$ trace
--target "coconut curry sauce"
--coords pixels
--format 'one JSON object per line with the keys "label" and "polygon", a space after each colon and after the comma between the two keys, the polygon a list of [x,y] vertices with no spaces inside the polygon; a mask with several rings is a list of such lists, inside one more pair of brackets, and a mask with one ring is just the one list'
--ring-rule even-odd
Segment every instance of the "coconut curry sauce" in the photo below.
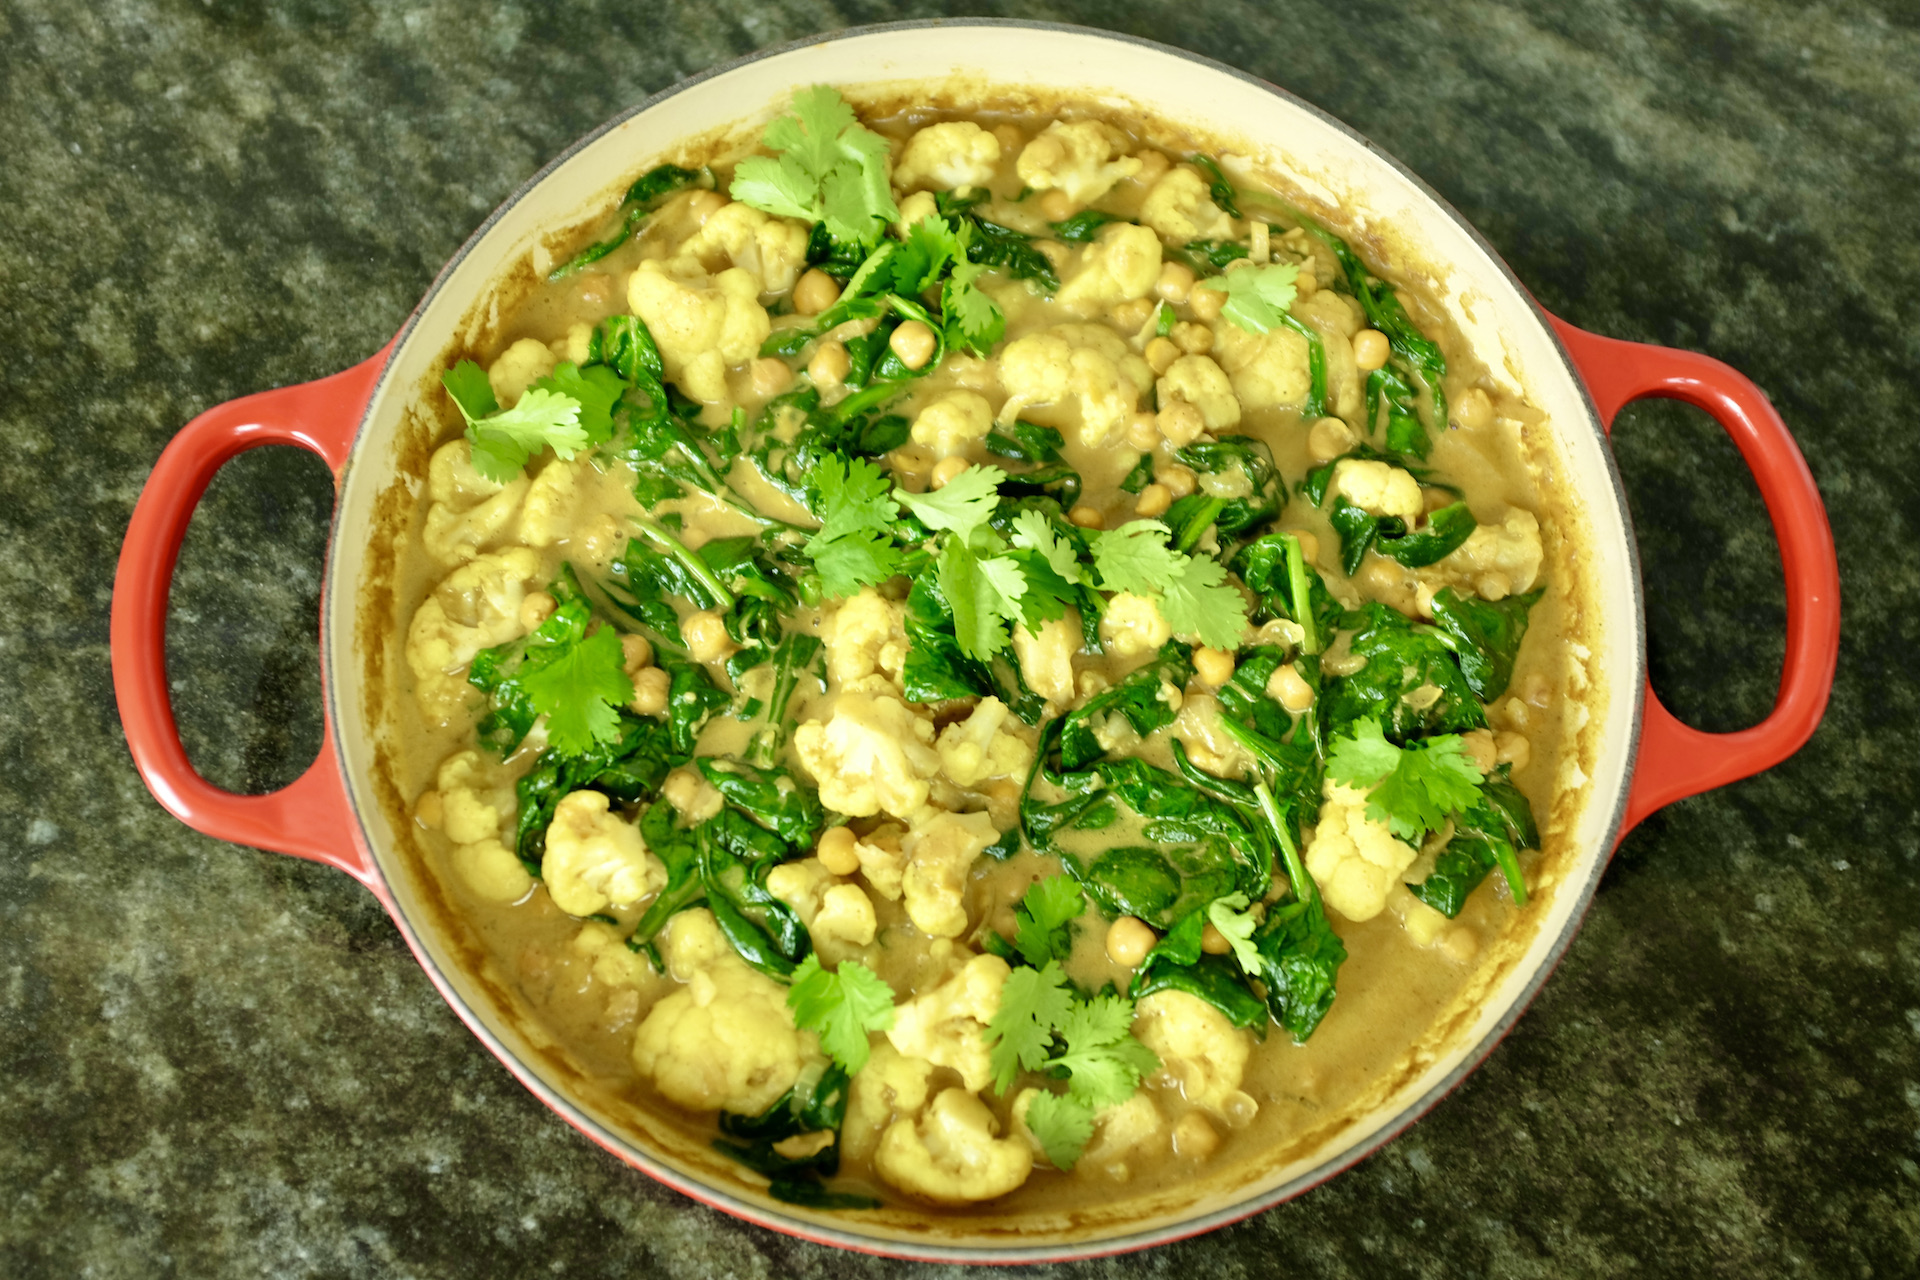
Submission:
{"label": "coconut curry sauce", "polygon": [[1488,389],[1448,320],[1416,288],[1376,278],[1345,240],[1295,211],[1261,177],[1091,118],[896,116],[858,122],[830,90],[808,91],[753,157],[645,175],[609,225],[508,317],[495,345],[448,370],[447,434],[431,461],[399,589],[409,685],[402,736],[420,848],[490,964],[604,1092],[683,1119],[789,1201],[854,1213],[873,1205],[1072,1209],[1210,1174],[1311,1131],[1393,1072],[1519,916],[1565,755],[1570,573],[1524,441],[1534,410]]}

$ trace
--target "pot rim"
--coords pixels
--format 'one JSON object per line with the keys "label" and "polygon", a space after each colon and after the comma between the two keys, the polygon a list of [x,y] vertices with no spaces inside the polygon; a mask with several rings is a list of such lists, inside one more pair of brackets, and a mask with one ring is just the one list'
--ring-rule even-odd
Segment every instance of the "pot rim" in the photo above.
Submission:
{"label": "pot rim", "polygon": [[[1046,20],[957,17],[868,24],[815,34],[748,53],[674,82],[583,134],[502,200],[441,268],[393,340],[352,437],[346,469],[350,473],[399,357],[430,304],[498,222],[573,157],[630,119],[697,85],[766,60],[831,42],[923,29],[1026,29],[1132,45],[1176,58],[1257,87],[1341,133],[1416,189],[1435,212],[1451,220],[1526,303],[1533,321],[1550,343],[1586,410],[1586,425],[1601,442],[1610,499],[1627,534],[1634,669],[1609,686],[1631,702],[1625,765],[1600,844],[1562,926],[1500,1016],[1437,1082],[1365,1138],[1289,1180],[1219,1210],[1152,1229],[1073,1244],[1023,1246],[938,1244],[867,1235],[776,1212],[682,1174],[601,1124],[529,1068],[459,995],[390,887],[342,753],[334,762],[377,893],[436,990],[492,1055],[545,1105],[599,1146],[662,1183],[712,1208],[789,1236],[867,1254],[912,1260],[980,1264],[1027,1264],[1113,1256],[1179,1241],[1235,1223],[1295,1198],[1373,1155],[1411,1127],[1488,1058],[1529,1007],[1562,960],[1584,920],[1622,830],[1642,740],[1647,672],[1645,599],[1638,547],[1621,475],[1589,386],[1539,303],[1480,232],[1421,177],[1345,122],[1276,84],[1201,54],[1129,34]],[[320,649],[324,710],[330,727],[351,723],[340,704],[332,628],[327,626]],[[332,619],[345,505],[336,503],[329,532],[320,617]]]}

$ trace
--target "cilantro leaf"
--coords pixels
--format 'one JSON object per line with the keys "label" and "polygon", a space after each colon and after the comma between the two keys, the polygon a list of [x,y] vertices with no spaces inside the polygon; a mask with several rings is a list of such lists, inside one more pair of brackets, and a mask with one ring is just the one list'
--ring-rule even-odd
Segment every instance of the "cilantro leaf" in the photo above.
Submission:
{"label": "cilantro leaf", "polygon": [[866,966],[856,961],[843,961],[834,972],[821,968],[817,954],[809,954],[793,975],[787,998],[798,1028],[818,1033],[823,1049],[850,1075],[858,1072],[869,1059],[868,1033],[892,1027],[895,1015],[893,990]]}
{"label": "cilantro leaf", "polygon": [[1116,529],[1099,533],[1092,542],[1093,559],[1103,589],[1155,596],[1179,576],[1183,557],[1167,545],[1168,527],[1157,520],[1133,520]]}
{"label": "cilantro leaf", "polygon": [[814,476],[821,496],[822,527],[805,546],[805,554],[814,561],[828,597],[848,597],[864,586],[885,581],[897,572],[902,553],[891,541],[890,529],[897,511],[886,474],[864,458],[845,461],[835,454],[823,457]]}
{"label": "cilantro leaf", "polygon": [[792,111],[771,122],[762,138],[775,157],[751,157],[740,162],[729,190],[734,199],[772,214],[824,223],[829,234],[841,240],[871,245],[880,239],[885,223],[900,217],[889,183],[889,152],[886,141],[859,124],[851,107],[829,86],[819,85],[795,93]]}
{"label": "cilantro leaf", "polygon": [[565,755],[583,755],[597,742],[612,742],[620,736],[620,723],[617,708],[633,699],[634,687],[626,672],[621,638],[610,628],[604,627],[567,647],[544,666],[523,676],[522,687],[536,712],[547,716],[549,742],[555,751]]}
{"label": "cilantro leaf", "polygon": [[1026,1113],[1024,1122],[1055,1167],[1070,1172],[1076,1165],[1092,1135],[1093,1127],[1093,1109],[1083,1101],[1068,1095],[1041,1092],[1033,1098]]}
{"label": "cilantro leaf", "polygon": [[964,251],[951,227],[945,219],[929,215],[910,227],[907,237],[893,256],[891,268],[896,291],[909,296],[917,296],[938,282],[946,266],[957,259],[964,260]]}
{"label": "cilantro leaf", "polygon": [[583,369],[569,362],[563,362],[556,366],[552,374],[533,383],[533,388],[570,398],[579,405],[578,423],[585,437],[586,445],[602,444],[611,439],[613,431],[611,411],[629,385],[615,370],[604,365],[593,365]]}
{"label": "cilantro leaf", "polygon": [[957,237],[952,269],[943,288],[941,305],[949,344],[967,349],[984,358],[1005,333],[1005,315],[997,303],[977,285],[977,280],[988,268],[969,259],[973,223],[964,221]]}
{"label": "cilantro leaf", "polygon": [[1121,1104],[1135,1092],[1143,1076],[1159,1067],[1158,1057],[1145,1045],[1132,1037],[1133,1002],[1118,995],[1102,995],[1077,1003],[1059,1028],[1067,1048],[1049,1061],[1049,1066],[1069,1072],[1071,1095],[1083,1099],[1096,1110]]}
{"label": "cilantro leaf", "polygon": [[1237,648],[1247,621],[1245,598],[1228,583],[1225,570],[1217,561],[1201,556],[1186,557],[1178,575],[1161,594],[1160,610],[1175,635],[1195,635],[1202,644],[1229,650]]}
{"label": "cilantro leaf", "polygon": [[461,411],[464,419],[468,421],[484,418],[498,411],[498,405],[485,371],[473,360],[461,360],[450,370],[442,375],[442,383]]}
{"label": "cilantro leaf", "polygon": [[1003,988],[1000,1007],[989,1023],[990,1065],[994,1072],[996,1089],[1003,1093],[1021,1069],[1038,1070],[1048,1062],[1054,1029],[1063,1023],[1073,1008],[1074,997],[1058,961],[1050,961],[1043,968],[1015,967]]}
{"label": "cilantro leaf", "polygon": [[1057,875],[1038,880],[1029,888],[1015,911],[1016,925],[1015,946],[1030,966],[1041,967],[1053,960],[1065,961],[1073,943],[1067,926],[1082,914],[1085,908],[1084,895],[1070,875]]}
{"label": "cilantro leaf", "polygon": [[1333,741],[1327,772],[1337,783],[1369,790],[1368,818],[1387,823],[1397,838],[1410,841],[1443,825],[1449,815],[1470,808],[1479,798],[1483,777],[1458,734],[1436,736],[1399,747],[1386,740],[1377,717],[1368,717],[1355,722],[1350,733]]}
{"label": "cilantro leaf", "polygon": [[1284,322],[1287,311],[1294,301],[1298,268],[1290,264],[1271,264],[1264,266],[1245,267],[1222,276],[1205,278],[1196,286],[1226,292],[1227,298],[1222,310],[1222,316],[1249,333],[1263,334]]}
{"label": "cilantro leaf", "polygon": [[1257,923],[1249,909],[1249,901],[1245,893],[1235,893],[1212,901],[1207,908],[1207,919],[1228,942],[1235,958],[1244,972],[1253,977],[1262,977],[1262,958],[1252,939]]}
{"label": "cilantro leaf", "polygon": [[931,529],[951,531],[963,542],[992,516],[998,501],[997,489],[1007,474],[996,466],[969,466],[941,489],[920,494],[896,490],[893,496]]}
{"label": "cilantro leaf", "polygon": [[1088,579],[1072,546],[1058,533],[1049,519],[1042,512],[1029,508],[1018,513],[1013,519],[1011,541],[1014,546],[1037,553],[1054,573],[1069,584],[1087,583]]}
{"label": "cilantro leaf", "polygon": [[1008,625],[1024,618],[1019,602],[1027,583],[1017,564],[1005,558],[982,559],[954,534],[947,537],[934,566],[941,591],[953,613],[956,639],[964,655],[983,661],[1007,646],[1009,639]]}

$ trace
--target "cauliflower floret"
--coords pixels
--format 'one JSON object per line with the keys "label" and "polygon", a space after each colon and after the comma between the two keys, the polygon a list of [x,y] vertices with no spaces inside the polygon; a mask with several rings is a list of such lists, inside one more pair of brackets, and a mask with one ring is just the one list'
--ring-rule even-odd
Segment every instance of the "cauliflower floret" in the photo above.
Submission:
{"label": "cauliflower floret", "polygon": [[1350,422],[1358,422],[1364,419],[1364,379],[1354,359],[1350,340],[1365,324],[1365,318],[1358,302],[1331,289],[1322,289],[1309,298],[1297,299],[1290,309],[1292,313],[1317,331],[1320,336],[1325,362],[1326,399],[1330,412]]}
{"label": "cauliflower floret", "polygon": [[512,786],[501,786],[491,777],[479,752],[470,749],[454,753],[443,762],[437,772],[436,783],[442,802],[442,829],[451,842],[465,844],[498,837],[505,822],[516,810]]}
{"label": "cauliflower floret", "polygon": [[1211,200],[1209,184],[1197,170],[1185,164],[1169,170],[1143,199],[1139,219],[1171,243],[1184,244],[1193,240],[1231,238],[1233,231],[1232,219]]}
{"label": "cauliflower floret", "polygon": [[767,891],[793,908],[807,928],[815,946],[829,960],[836,961],[873,942],[878,925],[872,902],[858,886],[839,880],[816,859],[810,858],[781,864],[768,872]]}
{"label": "cauliflower floret", "polygon": [[440,718],[450,714],[462,704],[469,688],[459,674],[479,651],[517,638],[526,630],[519,616],[521,603],[541,567],[539,554],[530,548],[515,547],[503,552],[482,555],[454,570],[417,609],[409,627],[405,656],[416,681],[416,693],[425,711]]}
{"label": "cauliflower floret", "polygon": [[939,769],[939,758],[933,747],[932,721],[917,715],[896,698],[842,691],[829,722],[807,721],[794,730],[794,750],[817,783],[822,804],[838,812],[858,817],[885,812],[905,818],[927,802],[930,780]]}
{"label": "cauliflower floret", "polygon": [[[938,216],[938,205],[935,196],[931,192],[921,191],[907,195],[898,202],[901,217],[894,225],[897,234],[904,240],[909,236],[913,227],[926,218]],[[1025,295],[1024,285],[1019,290]]]}
{"label": "cauliflower floret", "polygon": [[1460,547],[1416,577],[1436,590],[1445,585],[1468,584],[1481,596],[1492,601],[1531,590],[1538,578],[1543,555],[1537,518],[1525,509],[1512,508],[1500,525],[1479,525]]}
{"label": "cauliflower floret", "polygon": [[452,852],[453,866],[464,883],[481,899],[501,904],[512,904],[524,899],[533,887],[534,881],[517,856],[494,835],[473,842],[457,845]]}
{"label": "cauliflower floret", "polygon": [[1336,463],[1329,488],[1330,495],[1344,495],[1349,501],[1375,515],[1400,517],[1411,526],[1418,522],[1425,510],[1419,483],[1409,472],[1384,462],[1348,458]]}
{"label": "cauliflower floret", "polygon": [[1127,223],[1112,223],[1103,228],[1084,252],[1079,270],[1062,285],[1057,301],[1080,314],[1088,314],[1110,304],[1146,297],[1157,281],[1162,265],[1162,245],[1151,228]]}
{"label": "cauliflower floret", "polygon": [[963,454],[970,442],[984,438],[992,429],[994,417],[991,405],[982,395],[968,390],[954,390],[934,400],[917,414],[911,428],[912,441],[932,450],[936,460]]}
{"label": "cauliflower floret", "polygon": [[[678,258],[696,260],[706,271],[724,265],[745,270],[757,279],[761,293],[779,293],[791,289],[805,265],[810,228],[797,221],[771,216],[744,203],[729,203],[711,214],[702,226],[678,248]],[[692,262],[676,260],[675,269],[692,267]]]}
{"label": "cauliflower floret", "polygon": [[534,479],[527,490],[519,528],[522,541],[534,547],[548,547],[561,540],[569,530],[577,509],[580,469],[586,463],[564,461],[556,458],[549,461]]}
{"label": "cauliflower floret", "polygon": [[909,831],[901,844],[907,860],[901,882],[908,914],[917,929],[932,937],[954,937],[965,931],[967,919],[964,903],[967,874],[977,856],[1000,838],[987,813],[942,813]]}
{"label": "cauliflower floret", "polygon": [[1425,947],[1433,944],[1451,923],[1447,916],[1415,898],[1402,882],[1393,886],[1388,895],[1386,905],[1396,915],[1409,939],[1419,946]]}
{"label": "cauliflower floret", "polygon": [[431,501],[423,532],[423,545],[438,563],[450,567],[474,558],[488,544],[506,533],[528,490],[529,482],[523,474],[504,486],[481,475],[472,465],[470,443],[463,436],[437,449],[429,466],[429,490]]}
{"label": "cauliflower floret", "polygon": [[1016,163],[1017,175],[1026,186],[1037,191],[1059,189],[1076,204],[1084,205],[1099,199],[1120,181],[1139,173],[1143,162],[1135,157],[1114,158],[1126,144],[1125,134],[1101,121],[1054,122],[1024,147]]}
{"label": "cauliflower floret", "polygon": [[1311,389],[1310,356],[1306,338],[1287,328],[1276,326],[1264,334],[1252,334],[1231,323],[1216,327],[1214,353],[1221,368],[1228,374],[1235,395],[1246,410],[1302,404]]}
{"label": "cauliflower floret", "polygon": [[[1118,1182],[1131,1179],[1133,1166],[1164,1151],[1166,1130],[1163,1117],[1147,1092],[1139,1090],[1123,1103],[1103,1109],[1094,1116],[1094,1131],[1073,1171],[1080,1176],[1099,1175]],[[1012,1109],[1015,1132],[1028,1140],[1036,1159],[1046,1160],[1044,1149],[1027,1126],[1027,1111],[1042,1091],[1032,1087],[1019,1092]]]}
{"label": "cauliflower floret", "polygon": [[541,876],[555,905],[572,916],[587,916],[612,907],[619,909],[634,906],[658,892],[666,884],[666,869],[647,849],[636,827],[611,813],[609,798],[598,791],[575,791],[559,801],[547,833]]}
{"label": "cauliflower floret", "polygon": [[1001,157],[1000,143],[992,133],[971,122],[946,122],[923,127],[909,140],[893,170],[893,184],[902,192],[920,188],[947,190],[984,186],[992,179]]}
{"label": "cauliflower floret", "polygon": [[631,311],[645,321],[660,351],[667,376],[689,395],[706,403],[719,403],[727,398],[725,371],[754,357],[771,330],[767,312],[759,305],[760,279],[742,268],[728,268],[706,282],[691,282],[674,276],[660,261],[643,261],[630,278],[627,295]]}
{"label": "cauliflower floret", "polygon": [[1218,698],[1209,693],[1193,693],[1185,696],[1170,732],[1183,743],[1192,761],[1200,768],[1219,777],[1236,778],[1242,776],[1249,758],[1242,744],[1221,727],[1222,708]]}
{"label": "cauliflower floret", "polygon": [[[845,600],[829,619],[824,630],[829,679],[842,688],[865,692],[897,692],[908,646],[904,630],[905,606],[887,599],[868,586]],[[881,683],[871,683],[876,676]]]}
{"label": "cauliflower floret", "polygon": [[1384,907],[1388,894],[1417,856],[1415,848],[1395,838],[1387,825],[1367,817],[1367,791],[1337,784],[1328,778],[1323,791],[1325,799],[1314,834],[1305,850],[1305,866],[1321,889],[1327,903],[1356,923],[1374,918]]}
{"label": "cauliflower floret", "polygon": [[1007,345],[1001,355],[1001,381],[1010,393],[997,418],[1002,425],[1011,424],[1027,406],[1073,404],[1079,409],[1081,443],[1095,448],[1124,426],[1138,407],[1139,397],[1152,384],[1152,371],[1144,360],[1128,351],[1124,338],[1102,325],[1066,324],[1025,336]]}
{"label": "cauliflower floret", "polygon": [[631,950],[626,944],[624,935],[614,928],[598,921],[588,921],[569,944],[574,952],[589,960],[593,977],[598,981],[614,987],[638,987],[652,984],[654,978],[652,968],[645,956]]}
{"label": "cauliflower floret", "polygon": [[1163,408],[1174,398],[1182,399],[1199,409],[1208,431],[1217,433],[1240,423],[1241,407],[1229,377],[1210,357],[1203,355],[1182,355],[1170,365],[1156,385],[1159,402]]}
{"label": "cauliflower floret", "polygon": [[1170,990],[1149,994],[1137,1003],[1132,1033],[1159,1057],[1165,1070],[1179,1083],[1183,1096],[1194,1105],[1215,1113],[1236,1126],[1246,1123],[1257,1110],[1257,1104],[1239,1088],[1251,1050],[1250,1033],[1240,1031],[1215,1007],[1186,992]]}
{"label": "cauliflower floret", "polygon": [[989,953],[970,958],[960,969],[934,988],[896,1007],[895,1021],[885,1034],[896,1050],[957,1071],[969,1090],[981,1090],[993,1079],[987,1025],[998,1011],[1003,988],[1011,972],[1005,961]]}
{"label": "cauliflower floret", "polygon": [[993,1199],[1011,1192],[1024,1183],[1032,1169],[1032,1149],[1017,1135],[996,1140],[997,1124],[990,1110],[972,1092],[950,1088],[937,1095],[920,1121],[898,1119],[885,1131],[875,1158],[875,1169],[886,1182],[905,1192],[939,1204],[960,1205]]}
{"label": "cauliflower floret", "polygon": [[1030,689],[1052,702],[1063,705],[1073,700],[1075,691],[1072,658],[1082,643],[1081,622],[1077,611],[1069,610],[1065,616],[1042,623],[1038,632],[1029,631],[1024,624],[1016,624],[1012,635],[1013,645],[1023,678]]}
{"label": "cauliflower floret", "polygon": [[551,374],[557,363],[556,357],[546,344],[530,337],[513,342],[488,368],[487,375],[490,386],[496,400],[502,408],[512,408],[533,383]]}
{"label": "cauliflower floret", "polygon": [[1010,718],[1009,709],[995,696],[981,701],[966,721],[952,724],[942,731],[936,745],[947,777],[960,787],[971,787],[984,780],[1016,773],[1024,773],[1032,758],[1031,748],[1020,737],[1003,731]]}
{"label": "cauliflower floret", "polygon": [[859,1161],[871,1154],[885,1128],[895,1119],[916,1117],[927,1102],[933,1064],[924,1059],[899,1053],[888,1040],[874,1045],[867,1063],[851,1080],[848,1104],[842,1131],[842,1156]]}
{"label": "cauliflower floret", "polygon": [[632,1052],[636,1066],[671,1101],[693,1110],[723,1109],[736,1114],[759,1115],[794,1084],[805,1061],[818,1055],[817,1036],[796,1029],[785,1001],[786,987],[748,967],[724,940],[709,910],[699,907],[675,914],[662,935],[661,952],[672,977],[686,985],[657,1002],[637,1031]]}
{"label": "cauliflower floret", "polygon": [[581,365],[587,364],[591,357],[594,326],[585,322],[575,322],[569,326],[565,335],[549,344],[549,348],[555,356],[556,360]]}
{"label": "cauliflower floret", "polygon": [[1112,596],[1101,619],[1100,632],[1106,652],[1122,658],[1157,652],[1171,637],[1171,628],[1152,598],[1128,592],[1120,592]]}
{"label": "cauliflower floret", "polygon": [[874,890],[890,901],[898,901],[901,896],[907,856],[901,844],[906,829],[897,823],[884,823],[864,838],[856,841],[855,854],[859,860],[861,873]]}

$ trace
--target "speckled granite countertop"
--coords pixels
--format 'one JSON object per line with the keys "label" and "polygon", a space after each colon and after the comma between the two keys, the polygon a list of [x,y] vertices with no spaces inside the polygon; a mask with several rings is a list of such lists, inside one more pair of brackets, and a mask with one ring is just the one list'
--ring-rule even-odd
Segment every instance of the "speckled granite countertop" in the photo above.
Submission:
{"label": "speckled granite countertop", "polygon": [[[34,1276],[882,1275],[916,1268],[812,1248],[729,1220],[650,1183],[574,1135],[513,1081],[443,1006],[370,896],[337,872],[197,837],[157,808],[129,765],[110,693],[106,615],[114,556],[138,487],[170,433],[208,404],[342,369],[383,344],[449,254],[505,194],[584,130],[675,79],[756,47],[847,24],[940,13],[938,6],[841,3],[364,4],[349,0],[115,0],[90,6],[15,0],[0,6],[0,731],[0,1275]],[[1599,332],[1705,350],[1750,373],[1795,428],[1829,502],[1846,580],[1846,638],[1832,710],[1810,747],[1771,773],[1656,815],[1624,844],[1560,973],[1488,1064],[1408,1135],[1333,1183],[1235,1228],[1145,1255],[1051,1270],[1098,1275],[1911,1276],[1920,1265],[1920,825],[1916,815],[1920,345],[1920,31],[1911,5],[1719,0],[1104,3],[968,8],[1104,25],[1190,48],[1273,79],[1350,122],[1422,174],[1486,233],[1545,305]],[[329,488],[317,460],[273,449],[243,458],[219,477],[191,532],[173,601],[173,680],[190,749],[216,782],[265,790],[297,774],[318,743],[314,621]],[[1635,407],[1617,437],[1650,582],[1654,675],[1679,715],[1710,729],[1749,724],[1769,707],[1782,644],[1779,568],[1755,489],[1722,436],[1691,410]]]}

